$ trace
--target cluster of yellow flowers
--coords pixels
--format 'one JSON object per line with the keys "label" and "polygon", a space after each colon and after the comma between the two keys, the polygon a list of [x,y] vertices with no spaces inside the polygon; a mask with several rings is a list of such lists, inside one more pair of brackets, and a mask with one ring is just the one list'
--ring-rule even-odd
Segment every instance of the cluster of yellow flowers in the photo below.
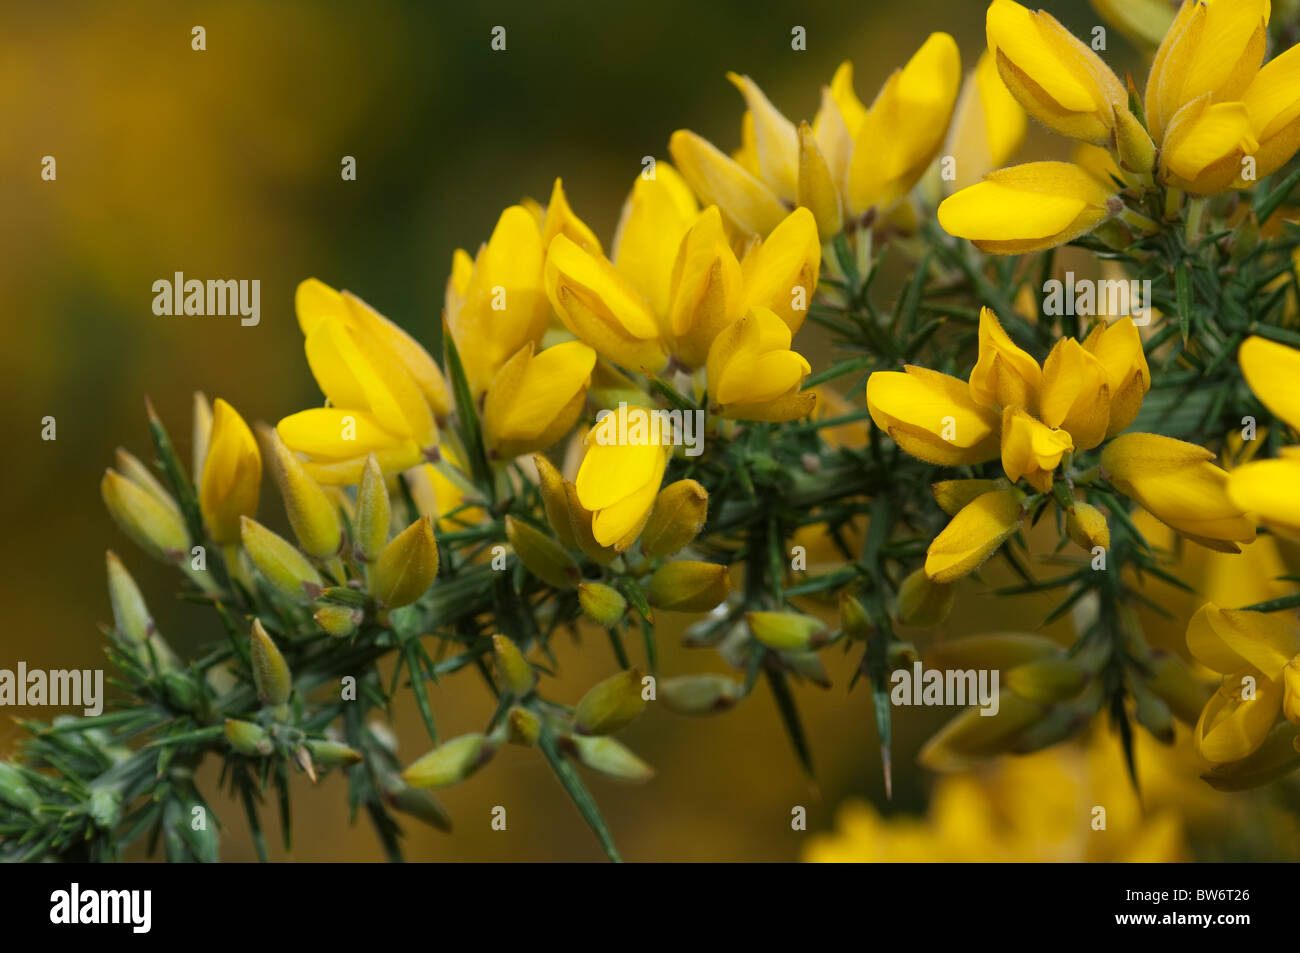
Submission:
{"label": "cluster of yellow flowers", "polygon": [[[1139,233],[1158,229],[1140,210],[1147,193],[1166,192],[1162,208],[1176,214],[1185,194],[1201,197],[1250,187],[1285,164],[1300,146],[1300,101],[1294,93],[1300,72],[1300,46],[1293,47],[1264,64],[1270,0],[1200,0],[1183,4],[1155,54],[1142,105],[1095,52],[1043,11],[1035,13],[1010,0],[993,0],[987,15],[988,44],[1003,82],[1028,113],[1049,128],[1085,145],[1077,163],[1037,162],[1004,169],[948,198],[938,209],[939,221],[950,234],[969,239],[988,252],[1015,254],[1063,244],[1119,215]],[[1110,155],[1095,156],[1085,148],[1109,150]]]}
{"label": "cluster of yellow flowers", "polygon": [[[1182,214],[1184,199],[1253,187],[1300,148],[1300,46],[1264,62],[1269,0],[1187,0],[1162,37],[1143,101],[1049,14],[994,0],[987,10],[988,48],[964,82],[955,40],[935,32],[866,106],[856,97],[848,62],[835,73],[811,122],[786,119],[748,76],[728,75],[745,100],[740,148],[731,156],[685,129],[670,137],[674,166],[659,161],[636,178],[607,247],[572,209],[558,178],[547,202],[510,205],[476,255],[457,250],[446,286],[442,366],[418,341],[357,297],[310,278],[297,288],[296,310],[309,366],[326,401],[255,432],[226,401],[195,400],[194,513],[126,452],[102,482],[106,504],[129,536],[212,592],[217,584],[193,562],[193,547],[205,537],[222,547],[231,583],[306,607],[329,636],[346,637],[421,599],[439,574],[438,536],[491,525],[537,581],[575,596],[586,616],[613,630],[633,606],[649,622],[653,609],[706,613],[730,599],[730,570],[705,543],[711,494],[697,479],[670,479],[673,439],[614,439],[649,414],[706,414],[706,436],[722,443],[817,411],[811,364],[792,344],[816,303],[846,312],[853,254],[873,267],[871,241],[916,233],[932,213],[950,236],[1006,256],[1055,247],[1111,223],[1129,229],[1122,242],[1158,232]],[[1098,322],[1035,356],[1015,342],[991,308],[978,311],[977,355],[965,378],[901,361],[866,363],[865,414],[907,454],[934,467],[969,468],[932,488],[949,521],[896,591],[899,620],[933,627],[953,605],[951,588],[1054,503],[1068,537],[1093,555],[1109,550],[1116,491],[1192,542],[1230,554],[1256,539],[1256,526],[1300,536],[1300,449],[1226,470],[1206,448],[1156,433],[1129,432],[1154,382],[1142,335],[1130,317]],[[1225,678],[1194,731],[1200,753],[1216,766],[1276,755],[1300,725],[1300,628],[1275,616],[1208,605],[1199,610],[1186,634],[1190,654]],[[491,652],[510,703],[495,731],[446,741],[401,776],[413,788],[458,782],[485,762],[503,739],[531,744],[562,721],[561,740],[584,764],[628,780],[645,779],[650,769],[610,738],[643,708],[639,671],[626,666],[553,723],[532,700],[538,675],[513,640],[497,634]],[[1070,657],[1048,642],[1015,644],[1001,716],[956,719],[921,756],[934,767],[968,766],[968,755],[1035,750],[1098,710],[1105,655]],[[820,673],[813,652],[843,636],[873,640],[882,620],[848,598],[840,633],[777,599],[733,604],[717,626],[744,618],[745,637],[803,673]],[[1300,430],[1300,353],[1261,337],[1246,338],[1238,356],[1244,378],[1279,419]],[[753,683],[715,675],[665,680],[660,690],[671,709],[702,715],[731,706]],[[1076,162],[1037,162],[999,170],[1024,138],[1027,115],[1086,146]],[[250,639],[259,690],[268,705],[285,705],[293,677],[258,619]],[[255,520],[264,459],[270,463],[297,541],[294,545]],[[148,638],[133,582],[110,560],[119,624]],[[237,751],[262,752],[265,739],[241,722],[227,731]],[[1172,674],[1175,714],[1194,718],[1200,699]],[[780,585],[783,540],[766,539]],[[744,668],[752,657],[726,641],[724,650]],[[827,403],[855,419],[842,396],[827,393]],[[693,546],[701,559],[670,560]],[[487,561],[486,545],[465,560]]]}

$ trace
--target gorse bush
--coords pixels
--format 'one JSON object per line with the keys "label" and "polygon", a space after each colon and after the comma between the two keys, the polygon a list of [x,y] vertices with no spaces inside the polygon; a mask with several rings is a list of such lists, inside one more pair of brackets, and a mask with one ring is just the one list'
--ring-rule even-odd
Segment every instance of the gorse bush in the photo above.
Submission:
{"label": "gorse bush", "polygon": [[[644,782],[653,769],[615,737],[650,704],[690,717],[726,712],[766,684],[804,769],[814,770],[793,687],[829,683],[820,654],[837,645],[860,661],[853,682],[872,694],[887,787],[899,670],[999,673],[994,698],[975,699],[922,748],[920,763],[939,772],[1055,745],[1107,719],[1121,742],[1113,772],[1137,782],[1136,732],[1172,741],[1177,720],[1191,726],[1205,781],[1227,791],[1265,784],[1300,765],[1300,593],[1251,605],[1202,604],[1180,622],[1184,644],[1153,644],[1142,623],[1155,581],[1184,590],[1189,546],[1273,566],[1276,536],[1300,535],[1300,330],[1289,163],[1300,144],[1300,47],[1270,49],[1268,0],[1193,0],[1181,6],[1103,4],[1134,37],[1158,46],[1143,90],[1047,14],[997,0],[987,10],[988,48],[966,76],[953,37],[937,32],[865,104],[847,62],[834,75],[811,122],[787,119],[748,76],[729,75],[745,101],[739,148],[730,154],[686,130],[638,174],[608,245],[580,219],[557,179],[548,202],[509,206],[478,253],[455,252],[443,312],[442,359],[356,296],[311,278],[297,288],[296,313],[323,404],[253,428],[226,402],[195,395],[192,461],[182,462],[152,407],[153,467],[123,451],[100,485],[106,507],[133,544],[179,572],[184,597],[215,612],[228,638],[185,661],[168,648],[122,559],[107,554],[113,625],[106,633],[121,692],[112,712],[32,724],[14,760],[0,766],[0,856],[110,860],[141,839],[173,860],[216,860],[218,826],[193,778],[201,761],[216,757],[265,857],[259,817],[269,793],[290,832],[289,774],[346,771],[351,810],[368,814],[389,856],[398,859],[401,815],[448,830],[452,821],[430,792],[486,769],[504,744],[536,748],[612,858],[619,856],[582,772]],[[984,598],[1052,593],[1056,607],[1029,628],[1069,616],[1077,636],[1070,646],[1031,631],[936,640],[955,595],[993,559],[1019,579]],[[553,639],[583,621],[607,633],[617,667],[571,706],[552,697]],[[431,692],[461,669],[474,669],[499,702],[482,731],[445,739],[432,718]],[[675,675],[658,670],[655,623],[671,613],[695,614],[685,644],[715,649],[727,674]],[[411,691],[429,737],[422,757],[400,754],[385,720],[392,696]],[[1076,143],[1071,160],[1010,165],[1031,118]],[[292,531],[287,539],[257,520],[264,469],[270,471]],[[831,339],[836,359],[816,369],[796,348],[809,323]]]}

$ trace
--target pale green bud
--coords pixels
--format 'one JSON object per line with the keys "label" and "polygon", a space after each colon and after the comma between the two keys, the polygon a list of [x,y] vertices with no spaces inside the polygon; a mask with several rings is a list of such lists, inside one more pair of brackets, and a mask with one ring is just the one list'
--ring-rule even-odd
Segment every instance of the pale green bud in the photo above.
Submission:
{"label": "pale green bud", "polygon": [[514,705],[506,714],[507,738],[510,743],[527,747],[531,747],[537,743],[541,729],[541,720],[533,711]]}
{"label": "pale green bud", "polygon": [[664,610],[684,612],[701,612],[710,611],[726,599],[730,591],[730,579],[727,567],[720,564],[692,561],[674,561],[662,566],[651,575],[647,587],[647,597],[651,605]]}
{"label": "pale green bud", "polygon": [[332,604],[322,605],[312,616],[322,630],[334,638],[344,638],[353,634],[364,618],[364,613],[358,608]]}
{"label": "pale green bud", "polygon": [[588,617],[602,626],[611,627],[615,625],[623,618],[627,608],[627,602],[623,595],[611,586],[595,582],[584,582],[579,585],[578,590],[579,603]]}
{"label": "pale green bud", "polygon": [[252,563],[271,586],[286,596],[297,601],[311,601],[319,595],[324,585],[323,579],[303,554],[285,539],[249,517],[240,516],[241,542]]}
{"label": "pale green bud", "polygon": [[954,586],[930,580],[923,569],[918,569],[905,578],[899,588],[897,600],[897,617],[902,624],[915,627],[933,627],[943,622],[951,611],[955,594]]}
{"label": "pale green bud", "polygon": [[489,761],[495,752],[492,742],[481,733],[470,733],[450,740],[431,751],[406,768],[401,775],[402,780],[413,787],[426,788],[435,788],[448,786],[464,780]]}
{"label": "pale green bud", "polygon": [[272,431],[270,437],[273,453],[273,470],[291,526],[302,550],[310,556],[323,560],[337,555],[342,544],[342,527],[336,507],[319,484],[310,476],[296,454],[283,443],[277,431]]}
{"label": "pale green bud", "polygon": [[657,697],[669,710],[678,714],[697,716],[716,714],[733,708],[742,696],[743,686],[730,677],[718,674],[699,674],[673,677],[658,682]]}
{"label": "pale green bud", "polygon": [[575,729],[580,735],[604,735],[616,732],[626,726],[640,714],[646,704],[642,694],[642,674],[634,668],[616,674],[599,682],[587,691],[577,706],[575,713]]}
{"label": "pale green bud", "polygon": [[408,605],[421,597],[433,582],[438,572],[439,557],[431,518],[423,515],[386,545],[371,570],[370,583],[371,593],[380,604],[390,609]]}
{"label": "pale green bud", "polygon": [[266,631],[259,619],[255,619],[250,632],[250,649],[251,665],[259,697],[265,705],[275,706],[287,703],[292,691],[292,676],[283,656]]}
{"label": "pale green bud", "polygon": [[228,741],[235,750],[247,756],[268,756],[274,748],[268,734],[261,726],[254,723],[228,718],[224,724],[224,732]]}
{"label": "pale green bud", "polygon": [[798,613],[784,612],[750,612],[745,615],[751,631],[757,640],[773,650],[803,651],[823,646],[828,640],[825,625],[819,619]]}
{"label": "pale green bud", "polygon": [[527,661],[515,643],[504,635],[496,634],[492,637],[494,655],[498,672],[507,689],[517,698],[521,698],[531,692],[537,681],[537,673]]}
{"label": "pale green bud", "polygon": [[367,562],[374,562],[378,558],[388,540],[391,516],[390,500],[382,472],[375,455],[371,453],[367,459],[357,493],[354,527],[354,552],[358,559]]}
{"label": "pale green bud", "polygon": [[348,745],[327,740],[309,739],[305,743],[307,749],[315,766],[323,770],[327,770],[337,767],[348,767],[360,763],[363,759],[363,755]]}
{"label": "pale green bud", "polygon": [[675,482],[663,488],[657,496],[650,514],[641,535],[641,543],[644,553],[652,558],[673,555],[688,545],[697,537],[704,525],[707,515],[708,495],[704,487],[694,480],[687,479]]}
{"label": "pale green bud", "polygon": [[559,589],[572,589],[581,581],[581,573],[577,564],[560,543],[531,526],[508,515],[505,520],[507,537],[516,554],[529,571],[547,584]]}
{"label": "pale green bud", "polygon": [[574,735],[567,739],[581,764],[612,779],[629,783],[644,783],[654,776],[654,769],[616,739],[605,737],[585,737],[581,735]]}
{"label": "pale green bud", "polygon": [[109,591],[115,628],[124,639],[137,645],[144,643],[155,630],[155,625],[138,587],[120,560],[111,550],[106,553],[106,563]]}
{"label": "pale green bud", "polygon": [[128,537],[148,553],[165,562],[175,565],[180,563],[188,552],[190,545],[189,535],[179,514],[161,502],[150,493],[111,469],[107,469],[101,483],[101,495],[110,515]]}

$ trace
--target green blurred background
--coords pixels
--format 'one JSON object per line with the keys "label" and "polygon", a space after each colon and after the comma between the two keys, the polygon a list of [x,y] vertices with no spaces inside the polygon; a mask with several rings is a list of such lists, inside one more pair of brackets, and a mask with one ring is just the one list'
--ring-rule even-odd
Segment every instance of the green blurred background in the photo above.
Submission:
{"label": "green blurred background", "polygon": [[[935,28],[954,33],[969,69],[983,46],[983,3],[964,0],[768,3],[667,0],[654,4],[497,3],[486,13],[463,4],[277,3],[171,3],[6,5],[0,36],[0,114],[8,118],[0,160],[4,218],[0,270],[5,302],[0,368],[5,456],[0,557],[5,613],[3,667],[98,667],[104,662],[98,624],[109,618],[102,552],[116,549],[139,580],[165,636],[184,653],[217,636],[210,615],[174,600],[175,576],[134,550],[102,510],[97,484],[117,445],[148,454],[143,398],[148,393],[187,457],[191,391],[227,398],[250,420],[271,420],[319,402],[291,307],[295,285],[309,275],[359,294],[436,349],[443,291],[453,248],[476,249],[504,206],[529,195],[544,201],[560,175],[574,209],[608,242],[622,201],[646,154],[664,158],[670,132],[688,126],[728,149],[738,145],[741,99],[722,77],[727,69],[750,73],[787,114],[812,118],[820,88],[843,58],[854,60],[858,93],[865,101]],[[811,835],[790,830],[791,807],[805,805],[811,831],[826,829],[845,798],[866,797],[886,813],[923,810],[933,780],[911,764],[918,745],[951,713],[913,710],[896,716],[895,802],[885,803],[869,696],[846,690],[852,663],[836,649],[827,658],[835,688],[798,690],[818,769],[819,789],[802,777],[765,686],[742,708],[718,719],[686,720],[652,709],[623,736],[659,773],[640,789],[590,780],[625,857],[636,860],[796,859]],[[598,846],[535,751],[507,749],[485,770],[441,797],[458,824],[450,837],[411,825],[407,845],[411,859],[600,859]],[[328,777],[315,789],[301,777],[295,789],[296,825],[295,860],[382,859],[368,824],[348,827],[342,778]],[[243,328],[236,317],[155,317],[151,284],[178,271],[191,278],[260,278],[262,323]],[[481,682],[469,674],[445,680],[432,695],[445,737],[482,727],[493,706]],[[561,699],[572,700],[615,665],[603,637],[561,647]],[[968,631],[1026,625],[1050,606],[978,599],[971,585],[954,615]],[[206,770],[204,787],[226,823],[224,859],[252,858],[246,823]],[[714,653],[682,650],[672,630],[660,632],[663,674],[722,668]],[[404,759],[413,759],[428,745],[406,694],[395,708]],[[1051,10],[1084,36],[1098,18],[1082,3],[1050,3]],[[1139,62],[1117,36],[1107,57],[1119,68]],[[0,754],[11,749],[19,733],[7,718],[0,726]],[[508,808],[508,831],[489,829],[494,805]],[[282,523],[275,493],[265,490],[262,513]],[[490,30],[506,27],[507,51],[490,50]],[[357,181],[341,181],[340,160],[356,157]],[[39,439],[44,416],[57,419],[57,441]],[[795,25],[807,30],[807,52],[790,50]],[[41,181],[44,155],[57,159],[57,180]],[[195,24],[206,28],[206,51],[190,49]],[[1046,137],[1032,140],[1025,154],[1043,153]]]}

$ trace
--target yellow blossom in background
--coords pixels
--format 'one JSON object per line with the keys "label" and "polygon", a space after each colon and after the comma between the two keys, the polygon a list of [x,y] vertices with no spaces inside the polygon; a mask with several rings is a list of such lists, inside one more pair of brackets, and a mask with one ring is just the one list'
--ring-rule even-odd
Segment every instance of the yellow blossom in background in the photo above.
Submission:
{"label": "yellow blossom in background", "polygon": [[890,76],[869,108],[863,105],[852,88],[852,65],[844,62],[822,94],[821,104],[813,123],[796,125],[779,112],[750,77],[728,74],[746,100],[745,143],[733,159],[693,132],[681,129],[672,135],[670,152],[691,187],[706,203],[717,204],[737,231],[764,236],[780,223],[785,209],[798,204],[813,211],[822,241],[883,216],[917,183],[937,154],[947,133],[961,81],[960,58],[954,39],[946,33],[933,33],[904,67]]}
{"label": "yellow blossom in background", "polygon": [[205,526],[213,541],[222,544],[232,544],[240,539],[240,518],[256,514],[260,491],[262,468],[261,454],[254,434],[235,409],[219,397],[214,403],[211,440],[199,486],[199,502]]}
{"label": "yellow blossom in background", "polygon": [[[1228,493],[1234,503],[1250,512],[1271,530],[1291,538],[1300,538],[1300,501],[1297,497],[1297,489],[1300,485],[1300,446],[1287,446],[1278,459],[1248,462],[1232,471],[1228,483]],[[1297,433],[1300,429],[1300,351],[1254,335],[1242,343],[1238,357],[1246,381],[1265,406]]]}
{"label": "yellow blossom in background", "polygon": [[953,157],[955,164],[951,181],[945,183],[951,192],[974,184],[1009,160],[1024,140],[1028,126],[1026,114],[999,76],[996,57],[987,50],[980,57],[975,68],[965,80],[956,104],[951,129],[942,153]]}
{"label": "yellow blossom in background", "polygon": [[1196,659],[1224,677],[1219,689],[1204,709],[1194,731],[1198,751],[1207,761],[1217,764],[1242,760],[1261,747],[1280,714],[1300,725],[1300,628],[1292,618],[1258,612],[1221,609],[1211,603],[1200,608],[1187,627],[1187,647]]}
{"label": "yellow blossom in background", "polygon": [[[1119,742],[1097,731],[1088,746],[1071,745],[1020,757],[1005,757],[986,769],[965,774],[945,775],[938,781],[925,816],[892,815],[884,818],[870,804],[852,800],[839,807],[833,832],[815,835],[802,856],[808,862],[1171,862],[1189,858],[1182,807],[1177,795],[1165,794],[1159,803],[1144,805],[1124,773]],[[1144,786],[1158,783],[1177,792],[1191,781],[1168,765],[1168,758],[1153,759],[1159,747],[1148,741],[1139,742],[1141,763],[1158,765],[1158,778],[1144,778]],[[1106,829],[1093,829],[1093,808],[1098,805],[1106,806]]]}

